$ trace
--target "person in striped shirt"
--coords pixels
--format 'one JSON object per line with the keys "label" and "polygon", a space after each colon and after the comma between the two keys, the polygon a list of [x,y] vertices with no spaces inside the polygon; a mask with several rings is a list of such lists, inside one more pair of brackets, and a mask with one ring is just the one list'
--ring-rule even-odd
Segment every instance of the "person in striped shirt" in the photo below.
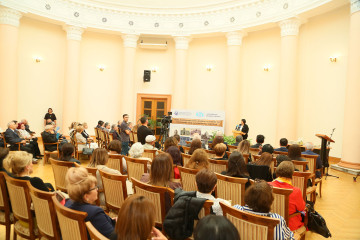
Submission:
{"label": "person in striped shirt", "polygon": [[294,233],[290,230],[286,224],[285,219],[277,213],[271,213],[270,211],[272,203],[274,199],[272,192],[272,188],[266,181],[260,180],[262,181],[257,182],[248,188],[245,193],[245,206],[235,205],[233,206],[240,210],[263,216],[275,218],[280,220],[280,223],[275,227],[274,234],[274,240],[294,240]]}

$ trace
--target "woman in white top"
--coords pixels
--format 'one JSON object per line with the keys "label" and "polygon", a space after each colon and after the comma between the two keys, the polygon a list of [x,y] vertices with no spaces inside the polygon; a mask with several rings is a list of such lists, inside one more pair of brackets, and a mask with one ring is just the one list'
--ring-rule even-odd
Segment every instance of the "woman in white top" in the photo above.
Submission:
{"label": "woman in white top", "polygon": [[[109,155],[121,155],[122,144],[121,143],[119,140],[112,140],[109,145],[108,149],[109,151]],[[127,173],[127,168],[126,161],[123,156],[122,160],[123,170],[124,173]]]}
{"label": "woman in white top", "polygon": [[26,140],[30,140],[30,144],[33,145],[34,149],[35,156],[38,158],[40,158],[41,153],[37,142],[37,137],[33,136],[28,132],[26,131],[25,124],[21,122],[20,129],[18,129],[18,134],[19,132],[20,137]]}
{"label": "woman in white top", "polygon": [[78,150],[81,151],[83,150],[83,148],[89,147],[94,149],[98,147],[96,143],[89,143],[86,138],[82,135],[82,133],[84,130],[83,126],[80,125],[76,127],[76,133],[75,138],[76,136],[76,142],[81,144],[78,144]]}

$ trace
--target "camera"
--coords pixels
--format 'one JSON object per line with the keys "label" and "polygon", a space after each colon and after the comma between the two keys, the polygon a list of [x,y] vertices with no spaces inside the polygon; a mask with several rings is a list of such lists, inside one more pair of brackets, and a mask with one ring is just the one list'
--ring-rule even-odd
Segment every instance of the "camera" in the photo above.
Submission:
{"label": "camera", "polygon": [[168,112],[168,116],[164,116],[162,120],[161,121],[162,124],[165,125],[172,123],[172,112]]}

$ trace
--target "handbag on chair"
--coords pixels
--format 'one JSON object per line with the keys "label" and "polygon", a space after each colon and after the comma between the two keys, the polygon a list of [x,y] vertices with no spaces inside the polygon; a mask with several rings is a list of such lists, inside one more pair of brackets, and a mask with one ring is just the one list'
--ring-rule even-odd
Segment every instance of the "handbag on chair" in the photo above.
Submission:
{"label": "handbag on chair", "polygon": [[315,232],[321,235],[326,238],[330,237],[332,236],[326,224],[326,222],[324,218],[316,211],[314,209],[313,204],[314,203],[310,204],[307,203],[306,205],[308,209],[308,222],[307,226],[310,231]]}

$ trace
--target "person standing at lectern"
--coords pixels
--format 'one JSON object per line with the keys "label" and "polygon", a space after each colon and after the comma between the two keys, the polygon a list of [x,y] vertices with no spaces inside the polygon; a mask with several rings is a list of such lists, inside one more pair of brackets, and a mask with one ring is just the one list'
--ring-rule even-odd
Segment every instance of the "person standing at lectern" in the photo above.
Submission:
{"label": "person standing at lectern", "polygon": [[246,123],[246,120],[244,119],[242,119],[240,124],[236,126],[236,130],[239,131],[243,132],[244,133],[243,138],[244,140],[248,138],[249,127],[248,126]]}

